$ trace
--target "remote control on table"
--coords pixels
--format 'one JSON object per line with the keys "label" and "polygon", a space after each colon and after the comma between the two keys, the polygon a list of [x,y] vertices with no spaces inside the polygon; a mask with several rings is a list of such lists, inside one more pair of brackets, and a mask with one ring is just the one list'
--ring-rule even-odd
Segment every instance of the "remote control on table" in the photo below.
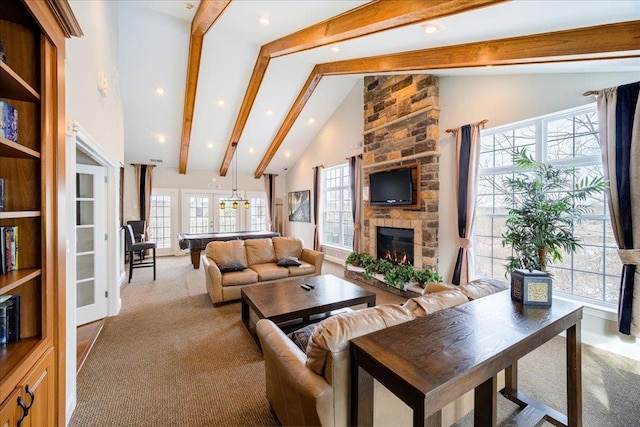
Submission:
{"label": "remote control on table", "polygon": [[300,288],[306,289],[304,290],[310,291],[311,289],[308,285],[304,284],[300,286],[302,287]]}

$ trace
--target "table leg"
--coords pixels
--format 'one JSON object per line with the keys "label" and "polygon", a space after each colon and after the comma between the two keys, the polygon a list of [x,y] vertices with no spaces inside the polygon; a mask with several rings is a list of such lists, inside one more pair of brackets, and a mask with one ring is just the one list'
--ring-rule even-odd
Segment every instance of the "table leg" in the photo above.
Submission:
{"label": "table leg", "polygon": [[495,426],[497,422],[497,378],[495,375],[476,387],[474,393],[474,426]]}
{"label": "table leg", "polygon": [[191,249],[190,251],[191,261],[194,269],[199,269],[200,265],[200,259],[201,249]]}
{"label": "table leg", "polygon": [[567,397],[568,401],[567,412],[568,427],[582,427],[582,388],[581,365],[581,320],[574,325],[567,330],[566,339],[567,373]]}
{"label": "table leg", "polygon": [[512,365],[507,367],[505,370],[505,385],[504,394],[508,399],[513,400],[516,398],[518,386],[518,361],[515,361]]}

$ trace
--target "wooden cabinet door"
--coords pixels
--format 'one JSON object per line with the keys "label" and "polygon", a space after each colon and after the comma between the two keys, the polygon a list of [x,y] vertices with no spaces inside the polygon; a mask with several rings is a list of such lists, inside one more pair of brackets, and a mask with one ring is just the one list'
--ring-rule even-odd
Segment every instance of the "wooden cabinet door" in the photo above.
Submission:
{"label": "wooden cabinet door", "polygon": [[22,413],[22,409],[18,407],[17,400],[19,395],[20,397],[21,389],[18,388],[7,398],[2,406],[0,406],[0,427],[14,427],[16,424],[19,417]]}
{"label": "wooden cabinet door", "polygon": [[49,351],[26,377],[23,383],[22,395],[22,399],[29,407],[28,416],[21,422],[21,427],[40,427],[55,426],[55,420],[54,407],[55,391],[53,382],[54,374],[53,351]]}

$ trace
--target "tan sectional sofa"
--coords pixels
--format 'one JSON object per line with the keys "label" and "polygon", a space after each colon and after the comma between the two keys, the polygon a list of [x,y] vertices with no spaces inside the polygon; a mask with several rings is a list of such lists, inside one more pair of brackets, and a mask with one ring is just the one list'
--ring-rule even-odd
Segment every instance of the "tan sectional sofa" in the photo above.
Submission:
{"label": "tan sectional sofa", "polygon": [[[324,257],[323,253],[303,247],[303,240],[293,237],[275,237],[259,239],[222,241],[215,241],[208,243],[202,256],[207,291],[215,307],[227,301],[237,300],[241,298],[241,290],[246,287],[290,279],[321,274]],[[301,265],[287,265],[296,261]]]}
{"label": "tan sectional sofa", "polygon": [[[266,394],[270,405],[282,425],[306,425],[345,426],[349,425],[350,350],[349,343],[351,339],[391,326],[395,325],[508,288],[507,282],[492,279],[479,281],[410,299],[403,305],[387,304],[340,314],[326,319],[317,325],[309,338],[305,353],[271,321],[264,319],[257,322],[257,331],[265,358]],[[411,409],[380,384],[375,381],[374,392],[374,425],[383,426],[412,425],[412,414]],[[442,426],[449,426],[473,409],[473,390],[445,406],[442,411]],[[502,373],[499,377],[499,387],[503,387],[504,377]]]}

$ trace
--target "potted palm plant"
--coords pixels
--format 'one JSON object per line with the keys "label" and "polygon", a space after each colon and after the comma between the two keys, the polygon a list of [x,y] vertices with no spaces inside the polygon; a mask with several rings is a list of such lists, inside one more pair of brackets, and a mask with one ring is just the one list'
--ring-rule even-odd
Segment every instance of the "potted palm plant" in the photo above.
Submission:
{"label": "potted palm plant", "polygon": [[574,234],[574,224],[582,219],[585,214],[591,211],[588,201],[589,196],[603,193],[607,187],[607,182],[601,177],[585,178],[573,184],[575,173],[572,169],[561,169],[549,163],[538,163],[524,149],[514,151],[513,156],[515,166],[525,172],[506,179],[504,183],[509,193],[504,197],[507,204],[513,206],[509,211],[506,223],[506,230],[502,235],[502,246],[511,245],[514,252],[508,259],[507,272],[509,273],[516,269],[524,269],[545,271],[549,262],[562,261],[562,252],[571,253],[581,246]]}

